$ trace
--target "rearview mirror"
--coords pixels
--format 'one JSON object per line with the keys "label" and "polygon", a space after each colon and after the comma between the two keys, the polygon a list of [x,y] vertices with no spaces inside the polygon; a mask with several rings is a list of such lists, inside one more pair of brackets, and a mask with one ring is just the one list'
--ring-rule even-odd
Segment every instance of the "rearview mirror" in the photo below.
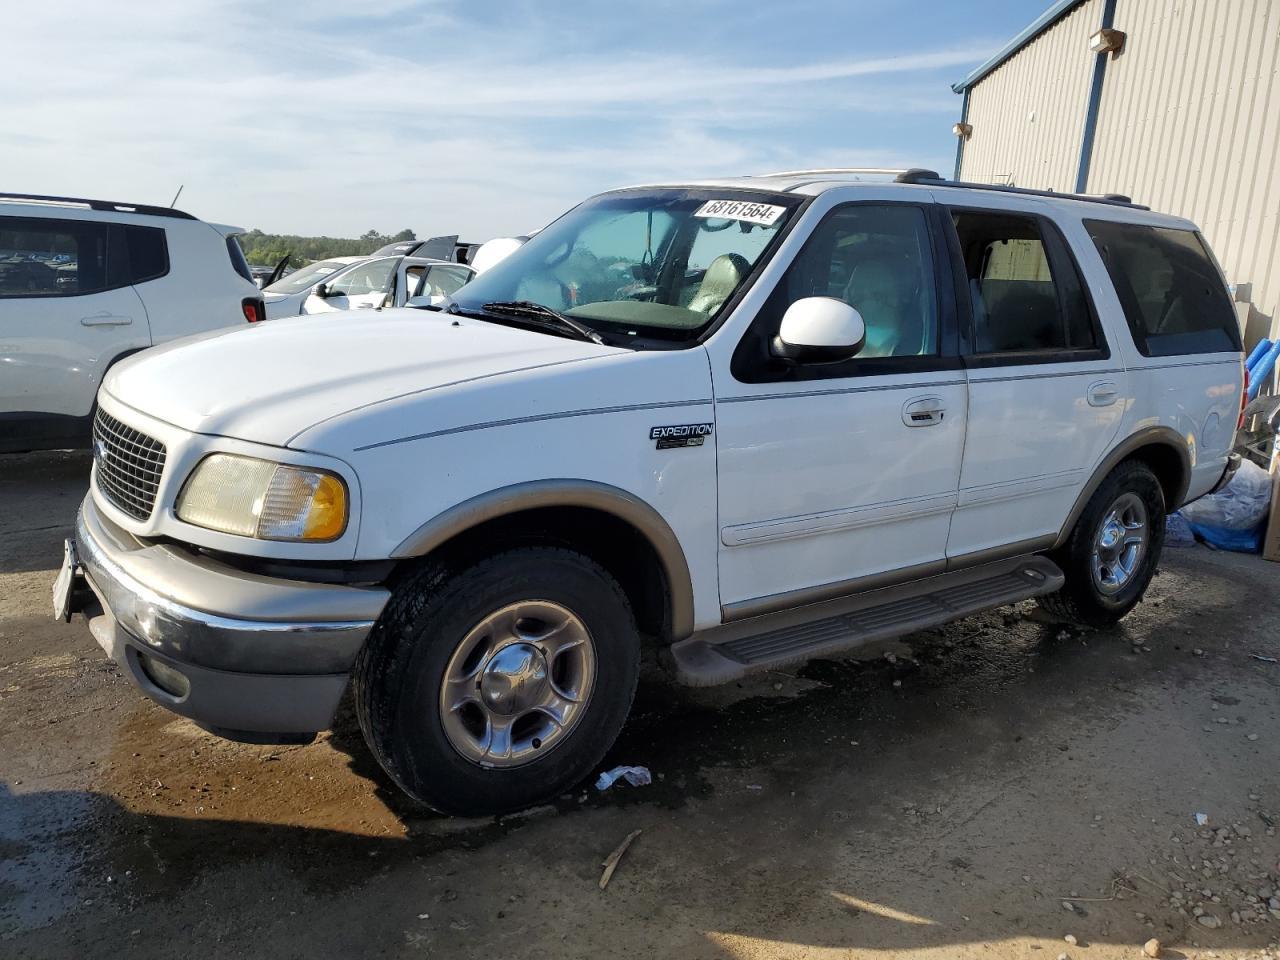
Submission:
{"label": "rearview mirror", "polygon": [[842,300],[829,297],[808,297],[796,301],[785,311],[778,334],[773,338],[771,349],[775,356],[803,363],[825,363],[846,360],[856,355],[864,347],[866,333],[864,321],[857,310]]}
{"label": "rearview mirror", "polygon": [[327,284],[321,283],[314,288],[313,294],[317,297],[323,299],[327,298],[329,294]]}

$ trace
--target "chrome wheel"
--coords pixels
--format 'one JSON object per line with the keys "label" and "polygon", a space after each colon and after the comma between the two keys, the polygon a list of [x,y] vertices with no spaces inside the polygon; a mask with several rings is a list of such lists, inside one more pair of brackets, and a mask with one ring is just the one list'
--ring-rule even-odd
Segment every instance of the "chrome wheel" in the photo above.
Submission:
{"label": "chrome wheel", "polygon": [[558,746],[579,722],[592,692],[597,668],[594,643],[584,623],[570,609],[549,601],[531,600],[510,604],[490,614],[468,632],[448,662],[441,686],[439,708],[444,731],[452,747],[463,757],[482,767],[514,767],[533,761]]}
{"label": "chrome wheel", "polygon": [[1149,540],[1149,521],[1146,506],[1138,494],[1126,493],[1115,500],[1108,509],[1095,536],[1090,564],[1094,585],[1102,594],[1110,596],[1120,592],[1132,581],[1146,554]]}

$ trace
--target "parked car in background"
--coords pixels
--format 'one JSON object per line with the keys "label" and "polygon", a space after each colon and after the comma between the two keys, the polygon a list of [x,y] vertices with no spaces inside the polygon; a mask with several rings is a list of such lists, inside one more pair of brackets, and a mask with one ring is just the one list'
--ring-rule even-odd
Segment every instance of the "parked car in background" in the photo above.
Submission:
{"label": "parked car in background", "polygon": [[261,288],[268,320],[304,313],[303,305],[318,285],[334,277],[354,264],[366,261],[367,257],[348,256],[329,258],[309,264]]}
{"label": "parked car in background", "polygon": [[314,284],[299,302],[298,313],[315,314],[354,309],[370,309],[406,305],[417,295],[425,298],[420,305],[427,305],[444,298],[468,281],[474,272],[466,265],[425,258],[400,256],[376,256],[360,260]]}
{"label": "parked car in background", "polygon": [[294,271],[289,266],[291,255],[286,255],[273,265],[250,265],[251,274],[256,285],[261,289],[273,284],[282,277]]}
{"label": "parked car in background", "polygon": [[[593,772],[627,719],[646,645],[686,684],[720,684],[1033,597],[1054,617],[1097,627],[1117,622],[1143,598],[1161,556],[1166,514],[1228,480],[1244,385],[1240,333],[1225,282],[1195,224],[1122,201],[950,182],[929,171],[897,171],[894,182],[865,181],[866,170],[817,170],[620,190],[590,198],[456,293],[439,313],[385,310],[352,331],[340,317],[211,336],[122,363],[100,390],[101,422],[130,441],[105,448],[67,550],[55,612],[85,603],[94,635],[139,687],[159,703],[234,739],[306,738],[328,726],[350,682],[361,729],[383,769],[404,790],[440,811],[475,816],[548,801]],[[131,458],[139,446],[164,465],[139,469]]]}
{"label": "parked car in background", "polygon": [[263,303],[235,237],[240,228],[207,223],[181,211],[168,208],[83,199],[0,193],[0,452],[88,445],[95,395],[106,371],[117,361],[154,344],[195,333],[264,319]]}

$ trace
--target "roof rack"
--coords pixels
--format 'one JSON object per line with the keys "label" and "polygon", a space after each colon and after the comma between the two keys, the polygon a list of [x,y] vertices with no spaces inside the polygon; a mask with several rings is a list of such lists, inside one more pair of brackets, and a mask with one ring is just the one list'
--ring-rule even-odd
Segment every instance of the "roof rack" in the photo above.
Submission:
{"label": "roof rack", "polygon": [[1128,207],[1140,210],[1149,210],[1147,206],[1134,203],[1129,196],[1117,193],[1091,194],[1068,193],[1011,186],[944,179],[936,171],[920,168],[819,168],[804,170],[785,171],[763,175],[769,177],[845,176],[870,175],[892,175],[895,183],[992,191],[1022,195],[1075,200]]}
{"label": "roof rack", "polygon": [[848,176],[871,175],[893,175],[896,183],[914,183],[924,180],[941,180],[940,175],[935,171],[919,168],[817,168],[775,172],[762,175],[772,178],[806,176],[827,176],[831,175]]}
{"label": "roof rack", "polygon": [[1127,207],[1140,210],[1150,210],[1147,206],[1134,203],[1129,196],[1117,193],[1093,194],[1068,193],[1049,190],[1042,190],[997,184],[988,184],[965,181],[938,179],[932,181],[925,179],[910,181],[930,186],[980,190],[1057,199],[1065,199]]}
{"label": "roof rack", "polygon": [[130,213],[152,216],[159,216],[193,220],[198,219],[187,212],[168,207],[69,197],[0,192],[0,200],[10,200],[31,201],[50,204],[70,204],[86,206],[96,211]]}

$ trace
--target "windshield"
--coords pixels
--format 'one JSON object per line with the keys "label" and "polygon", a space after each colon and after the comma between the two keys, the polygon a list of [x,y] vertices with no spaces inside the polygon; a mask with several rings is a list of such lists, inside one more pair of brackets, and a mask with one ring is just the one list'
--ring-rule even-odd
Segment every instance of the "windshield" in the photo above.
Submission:
{"label": "windshield", "polygon": [[313,263],[296,271],[264,288],[264,292],[283,294],[297,293],[314,285],[340,270],[347,268],[351,264],[330,260]]}
{"label": "windshield", "polygon": [[795,196],[710,189],[676,189],[611,194],[586,202],[541,231],[499,263],[461,288],[453,297],[460,309],[481,312],[487,302],[531,301],[598,327],[639,335],[681,339],[695,336],[712,321],[767,252],[802,199]]}

